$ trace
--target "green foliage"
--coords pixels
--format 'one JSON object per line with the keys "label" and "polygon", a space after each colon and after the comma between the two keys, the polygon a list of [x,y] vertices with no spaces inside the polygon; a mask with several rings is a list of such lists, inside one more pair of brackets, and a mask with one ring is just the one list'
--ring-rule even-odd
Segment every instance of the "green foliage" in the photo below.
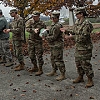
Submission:
{"label": "green foliage", "polygon": [[12,32],[10,32],[10,39],[12,39]]}
{"label": "green foliage", "polygon": [[87,18],[93,23],[100,23],[100,18],[99,17],[97,18]]}
{"label": "green foliage", "polygon": [[51,20],[47,20],[49,21],[45,21],[46,26],[50,26],[52,22]]}
{"label": "green foliage", "polygon": [[25,32],[26,38],[27,39],[28,38],[30,33],[29,32]]}
{"label": "green foliage", "polygon": [[95,33],[100,32],[100,28],[96,28],[98,29],[94,29],[92,33]]}
{"label": "green foliage", "polygon": [[[25,32],[26,40],[29,36],[29,32]],[[10,32],[10,39],[12,39],[12,34],[14,33]]]}
{"label": "green foliage", "polygon": [[64,22],[65,20],[64,24],[68,25],[69,23],[69,18],[64,18]]}

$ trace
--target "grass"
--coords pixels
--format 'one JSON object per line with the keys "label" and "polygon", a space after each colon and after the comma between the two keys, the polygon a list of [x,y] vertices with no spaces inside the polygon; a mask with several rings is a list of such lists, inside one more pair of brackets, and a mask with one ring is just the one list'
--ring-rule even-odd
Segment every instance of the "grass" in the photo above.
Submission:
{"label": "grass", "polygon": [[[26,40],[29,36],[29,32],[25,32]],[[10,39],[12,39],[12,34],[14,33],[10,32]]]}
{"label": "grass", "polygon": [[100,28],[97,28],[93,30],[93,33],[100,32]]}

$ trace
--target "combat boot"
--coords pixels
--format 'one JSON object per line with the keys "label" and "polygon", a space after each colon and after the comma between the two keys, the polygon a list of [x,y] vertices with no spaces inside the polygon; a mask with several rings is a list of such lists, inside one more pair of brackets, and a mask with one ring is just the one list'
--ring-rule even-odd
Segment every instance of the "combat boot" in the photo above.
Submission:
{"label": "combat boot", "polygon": [[58,81],[60,81],[65,79],[65,73],[60,73],[62,74],[55,79]]}
{"label": "combat boot", "polygon": [[17,66],[14,67],[17,68],[21,65],[19,63]]}
{"label": "combat boot", "polygon": [[18,67],[17,65],[14,69],[16,71],[24,70],[25,65],[24,62],[21,62]]}
{"label": "combat boot", "polygon": [[28,69],[28,72],[32,72],[30,73],[34,72],[38,72],[38,68],[36,64],[34,64],[34,67],[30,69]]}
{"label": "combat boot", "polygon": [[6,67],[10,67],[10,66],[14,65],[12,60],[11,60],[5,64]]}
{"label": "combat boot", "polygon": [[55,70],[51,71],[52,72],[45,74],[48,76],[53,76],[57,74],[56,71],[57,70]]}
{"label": "combat boot", "polygon": [[35,76],[39,76],[43,74],[43,72],[42,67],[39,67],[38,72],[35,73]]}
{"label": "combat boot", "polygon": [[86,85],[87,88],[94,86],[93,80],[92,77],[88,77],[88,81]]}
{"label": "combat boot", "polygon": [[83,75],[79,75],[78,78],[76,78],[73,82],[73,83],[77,83],[84,82]]}

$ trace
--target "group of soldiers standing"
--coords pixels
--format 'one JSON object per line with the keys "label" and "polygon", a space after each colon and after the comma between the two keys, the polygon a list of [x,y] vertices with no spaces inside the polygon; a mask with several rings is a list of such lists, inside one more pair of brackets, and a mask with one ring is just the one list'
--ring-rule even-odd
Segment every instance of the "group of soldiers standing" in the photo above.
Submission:
{"label": "group of soldiers standing", "polygon": [[[58,81],[63,80],[66,78],[65,75],[66,70],[63,58],[63,46],[64,48],[63,42],[64,44],[63,38],[63,34],[66,34],[67,37],[72,37],[74,34],[75,38],[76,45],[75,54],[75,61],[77,69],[79,76],[72,82],[75,83],[83,82],[84,81],[83,77],[85,73],[87,75],[88,81],[86,85],[86,87],[90,87],[94,85],[93,80],[94,72],[93,74],[92,66],[90,62],[92,55],[92,50],[93,48],[90,36],[91,31],[93,30],[93,26],[92,25],[86,18],[87,14],[84,7],[83,9],[82,7],[76,9],[75,14],[77,18],[76,22],[72,30],[66,29],[65,30],[59,21],[60,13],[61,12],[52,12],[51,16],[50,17],[52,21],[52,23],[50,29],[47,29],[46,28],[46,26],[44,22],[40,20],[40,12],[36,11],[34,11],[32,17],[33,19],[30,20],[26,26],[26,31],[30,33],[29,35],[28,44],[28,50],[29,56],[33,65],[34,66],[30,69],[26,69],[30,72],[36,72],[35,75],[36,76],[42,75],[43,73],[43,68],[42,68],[44,63],[43,56],[43,42],[42,38],[46,39],[48,41],[50,49],[51,55],[51,60],[52,70],[51,72],[46,74],[48,76],[53,76],[57,74],[57,72],[58,68],[61,74],[55,79]],[[22,18],[17,14],[17,10],[15,9],[11,9],[10,12],[11,17],[14,17],[14,19],[11,23],[11,27],[9,28],[4,26],[0,31],[0,35],[1,35],[1,31],[2,29],[2,34],[8,35],[10,31],[11,32],[13,33],[12,39],[13,39],[14,48],[16,51],[16,58],[18,59],[19,63],[20,64],[13,69],[16,71],[24,70],[25,69],[24,56],[23,58],[22,47],[23,39],[21,35],[21,32],[23,32],[23,25],[24,23]],[[40,36],[41,29],[46,29],[47,33],[44,37]],[[9,66],[13,65],[12,58],[11,59],[9,58],[10,59],[8,64]],[[2,53],[2,57],[4,57],[6,58],[6,56],[5,52]],[[1,18],[0,16],[0,20],[2,20]],[[4,59],[1,60],[4,61]],[[0,40],[1,42],[1,37]],[[0,23],[1,25],[1,21]],[[5,60],[6,63],[6,59]],[[38,61],[38,65],[37,63]]]}

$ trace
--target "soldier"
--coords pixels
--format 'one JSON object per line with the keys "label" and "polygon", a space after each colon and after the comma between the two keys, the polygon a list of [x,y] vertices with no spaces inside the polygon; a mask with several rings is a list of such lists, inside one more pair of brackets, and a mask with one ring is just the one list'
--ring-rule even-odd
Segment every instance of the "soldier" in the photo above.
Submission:
{"label": "soldier", "polygon": [[72,31],[68,30],[65,31],[66,34],[69,34],[70,33],[74,35],[75,34],[76,47],[75,50],[75,61],[77,69],[79,75],[78,78],[77,78],[72,82],[75,83],[84,82],[83,76],[84,76],[85,73],[88,78],[88,81],[86,85],[86,87],[90,87],[94,85],[93,82],[92,78],[94,77],[94,73],[92,69],[92,66],[90,62],[91,61],[92,53],[93,46],[91,40],[90,33],[92,32],[93,28],[92,23],[91,25],[90,21],[87,20],[86,17],[88,15],[84,7],[80,7],[75,9],[75,13],[77,18],[76,22]]}
{"label": "soldier", "polygon": [[13,70],[17,71],[24,70],[25,64],[24,65],[24,60],[22,51],[22,47],[23,37],[22,38],[23,31],[23,27],[24,25],[22,17],[21,17],[17,14],[17,10],[16,9],[12,9],[11,11],[10,9],[10,13],[11,17],[14,17],[14,19],[11,24],[11,29],[9,29],[5,30],[7,34],[7,32],[12,32],[13,34],[13,36],[12,36],[14,48],[12,49],[16,50],[16,54],[15,52],[16,55],[15,55],[17,58],[19,62],[19,65],[15,67],[15,69]]}
{"label": "soldier", "polygon": [[[34,19],[28,22],[30,23],[27,23],[26,28],[26,30],[30,33],[28,41],[29,46],[28,44],[28,46],[29,56],[33,65],[33,68],[32,68],[27,71],[32,72],[36,72],[35,76],[39,76],[39,75],[43,74],[43,72],[42,67],[44,63],[43,59],[42,55],[43,57],[43,50],[42,43],[43,45],[42,41],[42,37],[40,37],[40,31],[42,28],[46,28],[46,26],[43,21],[40,21],[40,12],[36,11],[34,11],[32,16],[33,18]],[[37,60],[38,58],[38,66],[37,64]],[[37,55],[37,59],[36,58]]]}
{"label": "soldier", "polygon": [[[3,63],[5,63],[5,66],[8,67],[13,65],[12,57],[9,44],[9,33],[7,34],[2,31],[7,28],[8,28],[8,24],[7,21],[3,15],[1,8],[0,11],[0,52],[2,60],[1,59],[0,64]],[[7,62],[7,60],[8,60],[8,61]]]}
{"label": "soldier", "polygon": [[52,12],[51,18],[53,22],[50,29],[49,28],[49,33],[48,33],[46,38],[49,43],[51,54],[51,62],[53,70],[49,73],[47,73],[47,76],[54,76],[56,73],[57,69],[59,69],[61,73],[61,75],[56,78],[57,81],[65,79],[65,65],[63,59],[63,40],[62,31],[61,33],[60,29],[62,26],[59,22],[59,20],[60,12]]}

